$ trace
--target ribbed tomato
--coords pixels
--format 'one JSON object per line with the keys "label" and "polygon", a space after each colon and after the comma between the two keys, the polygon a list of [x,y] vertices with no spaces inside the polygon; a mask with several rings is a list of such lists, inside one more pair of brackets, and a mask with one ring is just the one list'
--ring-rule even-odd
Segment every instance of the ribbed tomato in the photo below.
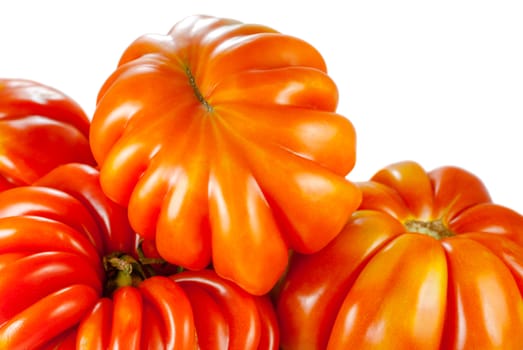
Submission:
{"label": "ribbed tomato", "polygon": [[[278,349],[279,335],[274,311],[267,296],[251,296],[232,282],[224,280],[211,270],[187,272],[166,276],[156,275],[158,271],[166,271],[148,264],[149,256],[143,256],[137,247],[138,237],[129,225],[125,208],[109,200],[99,187],[99,171],[87,165],[75,163],[58,166],[31,186],[21,186],[0,192],[0,316],[0,348],[13,350],[24,349],[101,349],[195,349],[196,345],[201,349]],[[146,241],[147,251],[154,251],[154,247]]]}
{"label": "ribbed tomato", "polygon": [[485,186],[478,177],[461,168],[446,166],[426,172],[418,163],[408,161],[393,164],[377,172],[370,181],[359,183],[363,196],[360,208],[354,213],[341,232],[326,248],[313,255],[295,254],[277,299],[277,311],[281,327],[283,349],[491,349],[517,350],[523,347],[523,217],[513,210],[493,203]]}
{"label": "ribbed tomato", "polygon": [[304,253],[317,251],[333,239],[360,201],[360,192],[346,177],[355,163],[355,132],[350,120],[336,113],[338,94],[336,85],[327,73],[325,61],[314,47],[301,39],[280,33],[269,27],[207,16],[193,16],[180,21],[165,35],[144,35],[132,43],[124,52],[117,68],[100,90],[90,132],[90,143],[95,157],[100,166],[102,188],[112,200],[128,207],[131,226],[146,239],[155,239],[160,255],[170,262],[193,270],[202,269],[211,263],[219,275],[235,282],[252,294],[264,294],[272,288],[286,268],[289,249]]}

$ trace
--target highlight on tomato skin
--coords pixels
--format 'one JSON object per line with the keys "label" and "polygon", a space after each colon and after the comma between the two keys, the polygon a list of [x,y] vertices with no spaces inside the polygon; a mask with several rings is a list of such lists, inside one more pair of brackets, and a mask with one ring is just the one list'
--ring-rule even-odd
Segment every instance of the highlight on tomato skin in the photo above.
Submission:
{"label": "highlight on tomato skin", "polygon": [[0,190],[22,185],[28,185],[59,165],[74,162],[84,163],[94,166],[95,162],[88,142],[90,121],[85,112],[77,102],[63,92],[55,88],[36,81],[12,78],[0,78]]}
{"label": "highlight on tomato skin", "polygon": [[[20,186],[0,192],[0,345],[1,349],[182,349],[237,349],[279,349],[279,332],[275,312],[268,296],[252,296],[233,283],[221,278],[213,270],[183,271],[160,260],[153,242],[141,240],[128,223],[126,209],[107,198],[100,187],[98,170],[86,164],[68,163],[57,167],[30,186]],[[211,324],[205,320],[220,320],[219,324]]]}
{"label": "highlight on tomato skin", "polygon": [[182,19],[166,34],[146,34],[133,41],[123,53],[117,67],[100,88],[90,131],[90,146],[100,167],[102,188],[109,198],[129,209],[129,219],[133,229],[146,239],[155,241],[161,256],[171,263],[192,270],[203,269],[211,263],[219,275],[236,283],[252,294],[262,295],[270,291],[286,269],[289,250],[307,253],[318,251],[334,238],[361,200],[360,190],[345,177],[355,164],[355,130],[350,120],[336,112],[339,97],[336,84],[327,72],[326,63],[319,51],[304,40],[282,33],[263,25],[244,23],[231,19],[197,15]]}
{"label": "highlight on tomato skin", "polygon": [[484,348],[520,349],[523,341],[523,216],[512,209],[493,203],[486,186],[477,176],[459,167],[445,166],[428,171],[415,161],[404,161],[389,165],[378,171],[370,180],[357,183],[362,192],[362,202],[336,238],[323,249],[313,254],[293,254],[288,271],[274,297],[281,333],[281,349],[374,349],[378,348],[455,349]]}

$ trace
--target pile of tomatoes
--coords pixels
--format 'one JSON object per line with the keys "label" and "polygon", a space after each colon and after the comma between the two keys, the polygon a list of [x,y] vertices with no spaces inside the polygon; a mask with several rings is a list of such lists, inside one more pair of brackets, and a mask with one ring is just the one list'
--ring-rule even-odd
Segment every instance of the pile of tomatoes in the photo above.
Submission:
{"label": "pile of tomatoes", "polygon": [[39,82],[17,79],[0,79],[0,349],[388,349],[523,349],[523,216],[509,208],[493,203],[481,179],[461,168],[445,166],[427,171],[416,161],[402,161],[382,167],[371,179],[353,183],[346,178],[355,165],[356,133],[351,121],[336,112],[339,97],[335,82],[327,73],[323,56],[308,43],[265,26],[206,16],[193,16],[178,21],[167,35],[143,35],[127,46],[116,68],[99,90],[95,112],[89,117],[71,97]]}

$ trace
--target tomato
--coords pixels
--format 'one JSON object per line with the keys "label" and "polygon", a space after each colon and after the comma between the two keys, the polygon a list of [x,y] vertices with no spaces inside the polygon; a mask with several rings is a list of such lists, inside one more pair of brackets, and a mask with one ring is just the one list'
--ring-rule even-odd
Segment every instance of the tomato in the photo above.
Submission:
{"label": "tomato", "polygon": [[263,26],[207,16],[191,16],[175,24],[168,34],[144,35],[129,45],[123,54],[117,68],[100,89],[90,131],[91,148],[101,170],[101,184],[108,197],[127,207],[131,227],[146,239],[155,240],[160,254],[165,260],[192,270],[203,269],[211,264],[220,276],[235,282],[250,293],[260,295],[269,291],[286,269],[289,249],[304,253],[316,252],[335,237],[361,200],[358,188],[345,178],[355,163],[355,130],[348,119],[336,113],[338,93],[335,83],[327,74],[325,62],[319,52],[307,42]]}
{"label": "tomato", "polygon": [[58,165],[73,162],[77,162],[94,165],[94,161],[88,140],[90,122],[83,110],[72,98],[54,88],[34,81],[19,79],[0,79],[0,147],[1,151],[0,170],[0,190],[22,185],[28,185],[42,176]]}
{"label": "tomato", "polygon": [[[197,346],[202,349],[279,349],[279,332],[275,312],[268,296],[252,296],[235,284],[220,277],[212,270],[164,275],[157,275],[157,271],[172,271],[172,269],[150,269],[146,263],[150,257],[141,253],[137,247],[138,237],[128,223],[126,209],[107,198],[100,187],[98,170],[86,164],[72,163],[57,167],[30,186],[20,186],[0,192],[0,316],[0,348],[13,350],[22,349],[193,349]],[[142,245],[156,257],[154,244],[147,241]]]}
{"label": "tomato", "polygon": [[312,255],[294,254],[288,272],[275,299],[281,330],[282,349],[521,349],[523,342],[523,217],[512,209],[493,203],[485,186],[478,177],[461,168],[448,166],[426,171],[416,162],[406,161],[390,165],[377,172],[369,181],[358,183],[363,195],[362,203],[336,238],[324,249]]}

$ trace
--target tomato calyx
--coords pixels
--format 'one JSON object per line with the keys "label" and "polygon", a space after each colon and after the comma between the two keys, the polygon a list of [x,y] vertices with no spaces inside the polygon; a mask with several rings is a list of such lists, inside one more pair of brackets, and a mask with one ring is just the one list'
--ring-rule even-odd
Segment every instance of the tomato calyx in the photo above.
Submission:
{"label": "tomato calyx", "polygon": [[141,282],[151,276],[147,276],[146,269],[144,269],[141,263],[133,257],[125,253],[115,252],[103,257],[103,264],[106,275],[106,280],[104,294],[107,296],[111,296],[116,289],[126,286],[136,286]]}
{"label": "tomato calyx", "polygon": [[126,286],[137,286],[143,281],[157,274],[152,267],[153,264],[162,264],[166,262],[161,259],[145,257],[141,248],[141,244],[137,248],[138,259],[129,254],[120,252],[113,252],[103,257],[102,261],[106,276],[106,282],[104,288],[104,295],[111,296],[116,289]]}
{"label": "tomato calyx", "polygon": [[205,108],[207,112],[212,112],[213,108],[209,103],[204,97],[197,85],[196,82],[195,78],[190,69],[189,66],[185,66],[185,73],[189,80],[189,83],[192,88],[195,95],[197,99]]}
{"label": "tomato calyx", "polygon": [[408,232],[412,232],[424,234],[439,240],[456,235],[447,226],[442,219],[438,219],[427,221],[412,219],[404,222],[404,225]]}

